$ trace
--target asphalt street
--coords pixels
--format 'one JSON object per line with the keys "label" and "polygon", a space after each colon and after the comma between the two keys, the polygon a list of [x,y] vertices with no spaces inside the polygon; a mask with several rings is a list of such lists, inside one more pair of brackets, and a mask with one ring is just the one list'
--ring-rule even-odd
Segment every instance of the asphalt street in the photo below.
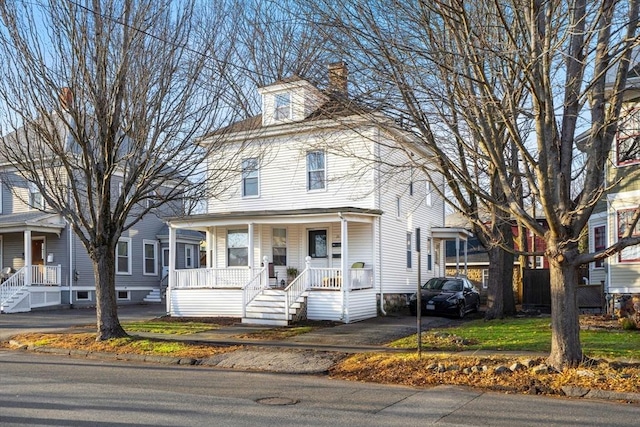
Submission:
{"label": "asphalt street", "polygon": [[323,376],[244,372],[195,366],[161,365],[72,358],[26,352],[0,351],[0,426],[255,426],[260,425],[305,426],[506,426],[635,426],[640,416],[640,408],[633,405],[494,393],[449,386],[429,388],[415,388],[333,380]]}

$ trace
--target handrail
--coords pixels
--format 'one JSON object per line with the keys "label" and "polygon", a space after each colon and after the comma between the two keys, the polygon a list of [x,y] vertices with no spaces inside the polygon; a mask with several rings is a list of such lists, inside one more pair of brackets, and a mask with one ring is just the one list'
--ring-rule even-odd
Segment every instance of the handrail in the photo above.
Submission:
{"label": "handrail", "polygon": [[287,318],[288,320],[290,309],[294,303],[295,304],[297,300],[308,288],[309,267],[307,268],[286,287],[284,291],[286,296],[287,302],[285,309],[286,320]]}
{"label": "handrail", "polygon": [[247,284],[255,275],[260,273],[263,269],[235,268],[197,268],[195,269],[183,269],[174,271],[176,277],[174,289],[199,288],[220,288],[241,287]]}
{"label": "handrail", "polygon": [[243,286],[243,293],[242,316],[245,317],[246,315],[246,307],[256,296],[262,292],[262,290],[268,287],[268,282],[263,283],[263,278],[264,278],[267,267],[262,267],[255,276]]}
{"label": "handrail", "polygon": [[24,278],[25,274],[25,267],[22,267],[10,277],[0,284],[0,306],[4,306],[4,304],[22,289],[25,287],[25,283]]}

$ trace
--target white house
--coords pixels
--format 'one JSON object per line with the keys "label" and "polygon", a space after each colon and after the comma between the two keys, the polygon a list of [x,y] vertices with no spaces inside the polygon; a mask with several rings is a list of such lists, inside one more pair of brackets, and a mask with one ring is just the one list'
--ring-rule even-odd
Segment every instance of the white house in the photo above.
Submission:
{"label": "white house", "polygon": [[[387,130],[387,119],[375,114],[366,114],[347,98],[347,70],[343,63],[329,65],[329,88],[323,92],[304,79],[293,77],[259,89],[263,114],[231,125],[203,138],[200,143],[206,145],[214,138],[224,138],[224,149],[209,159],[209,168],[236,166],[237,177],[220,196],[208,201],[207,213],[170,220],[169,241],[179,229],[197,230],[206,233],[206,269],[178,270],[170,263],[167,310],[173,316],[238,316],[248,323],[284,324],[298,317],[349,322],[372,317],[396,304],[404,304],[407,294],[415,292],[418,283],[445,273],[443,239],[452,237],[452,229],[444,229],[444,201],[432,190],[443,182],[430,182],[411,164],[410,157],[425,159],[425,154],[404,135]],[[420,228],[420,260],[415,238]],[[466,238],[467,233],[461,229],[453,238]]]}

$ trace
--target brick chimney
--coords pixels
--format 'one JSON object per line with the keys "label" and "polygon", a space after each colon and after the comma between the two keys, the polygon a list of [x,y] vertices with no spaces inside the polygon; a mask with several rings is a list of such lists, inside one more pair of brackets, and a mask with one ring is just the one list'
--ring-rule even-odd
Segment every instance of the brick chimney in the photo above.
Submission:
{"label": "brick chimney", "polygon": [[348,94],[348,72],[346,63],[342,61],[338,62],[335,62],[328,65],[328,73],[329,83],[328,88],[330,92],[347,96]]}

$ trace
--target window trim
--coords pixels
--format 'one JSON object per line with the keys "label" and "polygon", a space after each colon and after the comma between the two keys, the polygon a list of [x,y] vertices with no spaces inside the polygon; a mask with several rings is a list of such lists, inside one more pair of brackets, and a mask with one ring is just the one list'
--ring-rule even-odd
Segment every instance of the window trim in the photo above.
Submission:
{"label": "window trim", "polygon": [[[598,225],[593,227],[593,249],[595,253],[600,250],[604,250],[606,247],[606,225]],[[594,269],[599,269],[604,268],[604,259],[594,261],[593,266]],[[597,231],[601,231],[601,235],[602,243],[598,245],[598,240]]]}
{"label": "window trim", "polygon": [[185,268],[190,269],[195,268],[194,256],[193,245],[187,244],[184,247],[184,252]]}
{"label": "window trim", "polygon": [[[307,192],[313,192],[326,191],[327,187],[327,161],[326,152],[323,150],[312,150],[307,152],[305,157],[306,161],[306,184]],[[322,153],[322,169],[310,169],[310,155]],[[322,187],[318,188],[311,188],[311,174],[322,171],[322,182],[321,180]]]}
{"label": "window trim", "polygon": [[[47,207],[45,202],[43,193],[39,189],[35,183],[29,181],[28,186],[28,190],[29,196],[28,194],[29,208],[31,210],[38,210],[42,211]],[[39,206],[35,206],[35,195],[40,195]]]}
{"label": "window trim", "polygon": [[[144,239],[142,247],[143,257],[143,275],[148,276],[158,276],[158,242],[153,240]],[[147,245],[153,245],[153,272],[147,272],[147,260],[152,258],[147,258],[146,249]]]}
{"label": "window trim", "polygon": [[[287,251],[288,235],[288,231],[286,227],[272,227],[272,259],[275,266],[287,266]],[[275,230],[284,230],[284,246],[276,246],[275,243],[275,233],[274,235]],[[284,249],[284,263],[276,263],[276,259],[275,250],[276,248],[280,249]]]}
{"label": "window trim", "polygon": [[[273,116],[274,120],[278,121],[287,120],[291,118],[292,114],[292,97],[290,92],[286,92],[282,93],[274,94],[274,109]],[[286,97],[286,102],[279,102],[285,100]]]}
{"label": "window trim", "polygon": [[[130,301],[131,299],[131,295],[130,291],[126,290],[116,290],[116,300],[119,301]],[[123,298],[120,297],[120,293],[126,293],[127,297]]]}
{"label": "window trim", "polygon": [[[245,267],[249,265],[249,232],[248,228],[236,228],[232,229],[227,229],[226,242],[226,256],[227,258],[226,263],[227,267],[232,267],[230,268],[239,267]],[[247,263],[242,265],[231,265],[230,262],[231,259],[230,252],[231,249],[242,249],[242,248],[246,249],[246,253]],[[243,232],[246,236],[246,242],[247,246],[240,246],[231,248],[229,245],[229,235],[231,232],[236,233]]]}
{"label": "window trim", "polygon": [[[637,248],[637,244],[633,246],[630,246],[623,249],[618,253],[618,261],[621,263],[635,263],[640,262],[640,248]],[[624,231],[621,228],[620,220],[621,214],[627,213],[627,212],[632,214],[635,210],[635,208],[628,208],[624,209],[620,209],[616,210],[617,239],[620,239]],[[631,234],[632,237],[640,236],[640,220],[636,225],[635,230]],[[623,258],[625,251],[628,255],[633,249],[637,249],[634,252],[638,253],[633,257],[627,258]]]}
{"label": "window trim", "polygon": [[[255,198],[260,196],[260,170],[258,158],[254,157],[242,159],[241,164],[241,190],[243,198]],[[247,194],[246,189],[247,188],[246,183],[248,179],[256,179],[256,194]],[[255,161],[255,169],[248,171],[248,167],[244,164],[251,161]],[[248,173],[255,173],[256,177],[248,176]]]}
{"label": "window trim", "polygon": [[[115,256],[116,258],[115,263],[116,275],[132,275],[132,239],[128,237],[121,237],[118,241],[116,245],[116,251]],[[120,255],[118,255],[118,247],[120,243],[126,243],[127,247],[127,265],[128,271],[119,271],[119,263]]]}
{"label": "window trim", "polygon": [[[620,120],[616,136],[615,145],[616,150],[615,155],[616,155],[615,162],[616,166],[626,166],[640,163],[640,149],[637,156],[632,159],[621,161],[620,158],[621,156],[620,143],[627,140],[640,138],[640,107],[636,107],[628,110],[621,121]],[[628,135],[621,136],[624,132],[624,128],[623,126],[626,122],[637,123],[636,128],[631,130]],[[632,119],[635,118],[635,121]]]}

